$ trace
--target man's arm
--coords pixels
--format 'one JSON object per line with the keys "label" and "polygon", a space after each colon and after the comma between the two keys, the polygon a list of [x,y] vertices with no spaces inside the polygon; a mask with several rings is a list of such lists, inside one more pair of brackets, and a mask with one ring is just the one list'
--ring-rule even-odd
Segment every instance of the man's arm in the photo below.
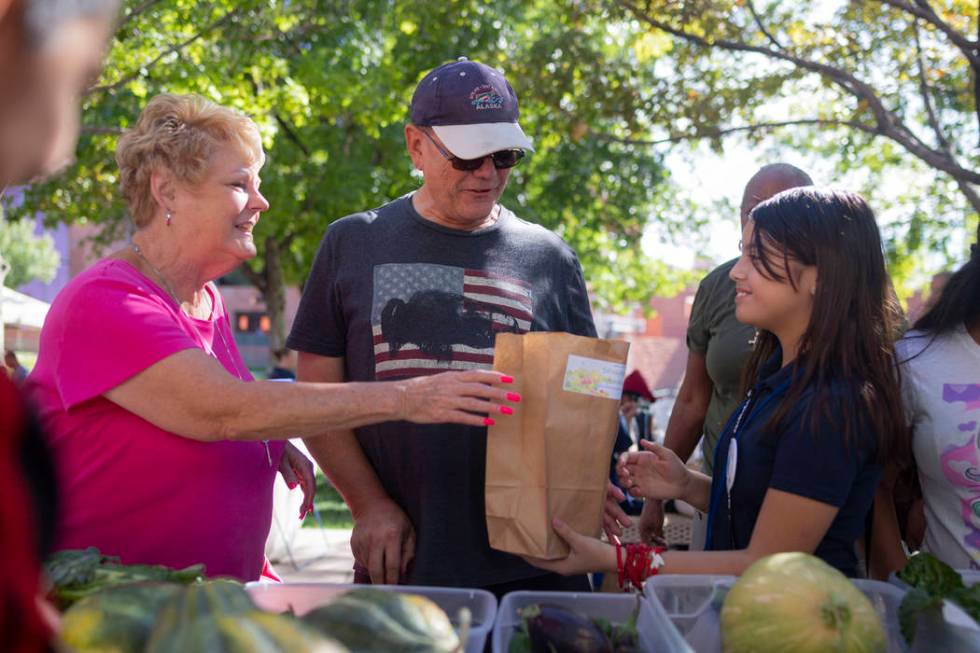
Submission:
{"label": "man's arm", "polygon": [[[403,511],[386,493],[373,467],[365,455],[352,429],[338,429],[326,433],[324,437],[313,437],[303,440],[320,467],[344,498],[352,513],[355,523],[351,538],[351,547],[356,561],[368,569],[373,583],[397,584],[414,554],[415,544],[414,528]],[[297,366],[297,381],[338,383],[345,381],[344,359],[299,352]]]}
{"label": "man's arm", "polygon": [[665,434],[664,446],[672,450],[685,462],[691,457],[701,437],[706,413],[713,388],[713,384],[707,372],[705,355],[689,351],[685,375],[669,420]]}

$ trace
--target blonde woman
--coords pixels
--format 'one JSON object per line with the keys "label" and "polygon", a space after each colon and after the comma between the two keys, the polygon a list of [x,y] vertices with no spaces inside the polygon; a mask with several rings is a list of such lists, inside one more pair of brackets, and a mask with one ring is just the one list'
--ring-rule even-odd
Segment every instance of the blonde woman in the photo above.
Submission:
{"label": "blonde woman", "polygon": [[312,466],[282,439],[391,420],[487,425],[507,394],[497,385],[510,379],[489,371],[456,372],[387,383],[330,384],[254,382],[236,348],[223,302],[212,281],[256,255],[253,232],[268,203],[259,190],[264,155],[256,125],[243,115],[195,96],[160,95],[152,99],[116,149],[122,190],[136,228],[131,245],[96,263],[66,286],[54,302],[41,335],[39,358],[28,385],[54,449],[64,502],[58,548],[96,547],[129,563],[158,563],[176,567],[204,562],[209,574],[256,580],[264,570],[263,545],[270,527],[272,486],[277,469],[290,482],[300,482],[312,501]]}

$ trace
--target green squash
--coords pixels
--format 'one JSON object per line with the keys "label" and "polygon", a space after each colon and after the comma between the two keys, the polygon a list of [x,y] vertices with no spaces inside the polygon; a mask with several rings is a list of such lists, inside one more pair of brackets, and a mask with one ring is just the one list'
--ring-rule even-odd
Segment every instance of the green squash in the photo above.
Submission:
{"label": "green squash", "polygon": [[178,584],[151,582],[141,582],[107,588],[80,600],[65,612],[62,619],[61,637],[63,642],[78,653],[142,653],[160,608],[182,590]]}
{"label": "green squash", "polygon": [[359,588],[346,593],[345,598],[371,603],[379,607],[389,616],[411,632],[438,642],[445,642],[451,651],[458,643],[458,637],[447,614],[435,603],[426,597],[420,595],[386,591],[368,588]]}
{"label": "green squash", "polygon": [[152,653],[349,653],[347,649],[335,641],[329,639],[304,626],[292,617],[255,611],[242,613],[213,613],[191,618],[182,622],[175,628],[155,628],[146,651]]}
{"label": "green squash", "polygon": [[404,595],[376,590],[354,590],[305,615],[301,621],[347,646],[351,653],[389,653],[393,651],[408,653],[450,653],[461,650],[460,639],[443,611],[423,597],[414,597],[406,600]]}

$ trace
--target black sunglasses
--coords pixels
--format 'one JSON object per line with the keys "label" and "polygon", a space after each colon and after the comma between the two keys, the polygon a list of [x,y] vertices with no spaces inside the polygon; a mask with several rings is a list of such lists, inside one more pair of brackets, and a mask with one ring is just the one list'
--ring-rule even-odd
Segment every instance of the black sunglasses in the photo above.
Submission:
{"label": "black sunglasses", "polygon": [[497,151],[479,158],[471,159],[463,159],[455,156],[443,149],[431,136],[425,128],[421,130],[444,158],[451,164],[454,169],[462,171],[474,171],[481,168],[487,156],[491,158],[496,169],[507,169],[515,166],[525,157],[525,152],[520,149],[510,149]]}

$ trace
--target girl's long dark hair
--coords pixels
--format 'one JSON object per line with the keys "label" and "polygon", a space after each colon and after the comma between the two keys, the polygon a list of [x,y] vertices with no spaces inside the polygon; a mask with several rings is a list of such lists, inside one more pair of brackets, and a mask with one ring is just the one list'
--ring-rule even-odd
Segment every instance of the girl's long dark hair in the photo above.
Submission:
{"label": "girl's long dark hair", "polygon": [[[882,462],[906,456],[908,442],[894,344],[901,321],[901,312],[885,268],[881,239],[872,211],[858,194],[807,187],[787,190],[758,205],[750,215],[754,225],[753,236],[747,247],[759,272],[768,278],[787,283],[801,292],[790,271],[789,260],[817,268],[817,280],[810,321],[800,341],[798,355],[793,363],[793,382],[765,428],[772,434],[810,386],[815,390],[809,417],[812,425],[820,415],[833,420],[830,402],[837,402],[844,423],[839,425],[846,442],[852,442],[855,428],[873,427],[877,435],[877,455]],[[756,383],[762,367],[780,345],[773,333],[761,330],[745,370],[746,387]]]}
{"label": "girl's long dark hair", "polygon": [[935,336],[957,329],[964,324],[969,330],[980,324],[980,225],[977,227],[977,241],[971,247],[971,255],[967,262],[951,276],[944,286],[937,301],[914,324],[915,329],[925,331]]}

